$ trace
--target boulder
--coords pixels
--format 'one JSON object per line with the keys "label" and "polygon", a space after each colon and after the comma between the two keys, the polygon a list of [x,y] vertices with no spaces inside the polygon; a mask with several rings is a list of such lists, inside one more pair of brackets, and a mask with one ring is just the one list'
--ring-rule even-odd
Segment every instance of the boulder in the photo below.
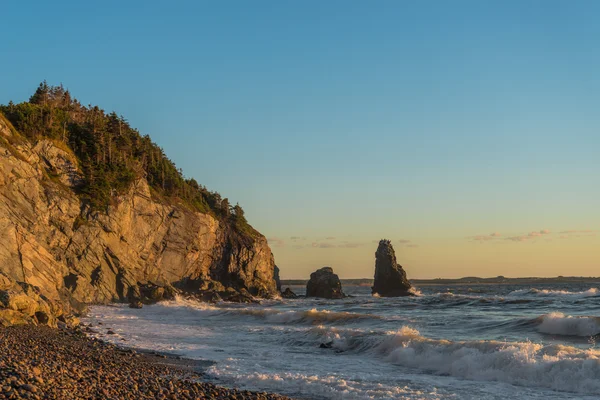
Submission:
{"label": "boulder", "polygon": [[281,291],[281,296],[282,298],[291,299],[295,299],[299,297],[288,287],[282,293]]}
{"label": "boulder", "polygon": [[228,302],[243,303],[259,303],[245,288],[240,289],[239,291],[232,288],[227,288],[225,292],[220,293],[223,300]]}
{"label": "boulder", "polygon": [[374,284],[372,288],[372,293],[377,294],[382,297],[392,297],[409,296],[413,295],[410,290],[412,287],[406,276],[406,272],[403,270],[402,266],[397,263],[394,249],[390,241],[385,239],[380,240],[378,248],[375,254],[376,259],[375,270]]}
{"label": "boulder", "polygon": [[324,267],[311,274],[309,282],[307,284],[306,297],[315,297],[331,299],[340,299],[346,297],[342,290],[341,284],[338,275],[334,274],[332,267]]}
{"label": "boulder", "polygon": [[139,300],[131,300],[129,304],[129,308],[138,309],[144,308],[143,307],[143,303]]}
{"label": "boulder", "polygon": [[0,271],[0,324],[4,326],[22,324],[38,324],[47,325],[53,327],[57,327],[57,318],[63,315],[69,311],[61,307],[61,304],[51,300],[42,294],[39,288],[30,284],[22,282],[14,281]]}
{"label": "boulder", "polygon": [[218,292],[212,290],[208,290],[195,295],[195,298],[203,302],[214,303],[212,304],[222,301],[222,299]]}

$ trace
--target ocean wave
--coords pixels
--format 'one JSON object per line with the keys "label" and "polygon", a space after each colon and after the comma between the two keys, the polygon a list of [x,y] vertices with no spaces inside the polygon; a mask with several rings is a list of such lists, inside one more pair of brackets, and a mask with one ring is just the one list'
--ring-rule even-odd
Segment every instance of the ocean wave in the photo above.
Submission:
{"label": "ocean wave", "polygon": [[446,307],[475,306],[476,307],[489,304],[524,304],[539,301],[535,299],[526,299],[510,297],[504,297],[495,295],[491,296],[483,296],[446,292],[442,292],[427,296],[423,296],[421,304],[435,306],[442,304]]}
{"label": "ocean wave", "polygon": [[264,319],[267,322],[275,324],[283,324],[306,323],[315,324],[345,322],[357,320],[372,319],[381,319],[381,317],[376,315],[350,312],[322,310],[315,308],[307,310],[291,310],[287,311],[264,307],[241,307],[237,304],[219,303],[215,305],[182,298],[176,298],[176,300],[159,303],[160,306],[173,307],[184,307],[193,309],[199,311],[207,311],[214,315],[247,316]]}
{"label": "ocean wave", "polygon": [[542,333],[558,335],[575,336],[581,336],[586,337],[598,335],[600,332],[600,318],[591,316],[576,316],[578,317],[569,316],[559,312],[553,312],[542,316],[537,319],[539,323],[537,330]]}
{"label": "ocean wave", "polygon": [[378,319],[382,318],[376,315],[347,312],[338,312],[326,310],[319,310],[315,308],[304,311],[283,311],[272,309],[246,308],[244,309],[228,310],[229,313],[239,314],[263,318],[272,323],[288,324],[295,323],[309,323],[313,324],[330,323],[369,319]]}
{"label": "ocean wave", "polygon": [[211,366],[206,372],[209,376],[223,380],[230,380],[239,385],[253,389],[259,389],[266,386],[275,392],[296,394],[300,393],[313,399],[358,399],[417,399],[421,400],[428,399],[439,399],[444,398],[435,390],[428,392],[421,389],[414,389],[407,386],[396,386],[380,384],[369,384],[369,380],[345,378],[334,375],[322,375],[284,372],[280,373],[273,373],[241,371],[221,365]]}
{"label": "ocean wave", "polygon": [[587,394],[600,394],[600,350],[590,349],[584,350],[569,346],[557,345],[546,345],[530,342],[464,341],[434,340],[422,336],[418,330],[405,326],[398,331],[386,333],[383,338],[374,336],[351,336],[342,340],[334,341],[334,346],[340,350],[366,352],[398,366],[417,369],[427,373],[479,381],[489,381],[502,382],[520,386],[545,388],[554,390]]}
{"label": "ocean wave", "polygon": [[528,289],[521,289],[510,292],[508,296],[528,295],[549,296],[559,296],[582,297],[592,297],[599,296],[600,292],[598,288],[591,288],[585,291],[572,292],[564,290],[557,290],[541,289],[532,288]]}

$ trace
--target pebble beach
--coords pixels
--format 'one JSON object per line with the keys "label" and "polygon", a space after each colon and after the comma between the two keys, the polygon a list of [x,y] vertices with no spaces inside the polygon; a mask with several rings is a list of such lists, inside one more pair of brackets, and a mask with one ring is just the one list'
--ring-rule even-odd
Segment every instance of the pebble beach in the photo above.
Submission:
{"label": "pebble beach", "polygon": [[195,361],[161,354],[139,352],[87,337],[81,330],[61,329],[29,325],[25,326],[0,327],[0,399],[225,399],[284,400],[289,398],[280,395],[223,388],[206,382],[202,382],[202,373]]}

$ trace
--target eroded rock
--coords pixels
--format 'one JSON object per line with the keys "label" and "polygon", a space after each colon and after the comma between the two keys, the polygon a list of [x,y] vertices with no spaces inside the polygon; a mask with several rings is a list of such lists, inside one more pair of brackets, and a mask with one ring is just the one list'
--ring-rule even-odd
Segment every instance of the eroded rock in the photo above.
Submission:
{"label": "eroded rock", "polygon": [[306,297],[317,297],[331,299],[340,299],[346,297],[342,290],[341,284],[338,275],[334,274],[332,267],[324,267],[311,274],[309,282],[307,284]]}
{"label": "eroded rock", "polygon": [[406,276],[404,269],[397,263],[394,249],[390,241],[384,239],[379,242],[378,248],[375,254],[376,259],[374,284],[372,288],[372,293],[384,297],[392,297],[409,296],[413,295],[410,290],[412,287]]}
{"label": "eroded rock", "polygon": [[281,291],[281,296],[282,298],[291,299],[295,299],[299,297],[288,287],[282,293]]}

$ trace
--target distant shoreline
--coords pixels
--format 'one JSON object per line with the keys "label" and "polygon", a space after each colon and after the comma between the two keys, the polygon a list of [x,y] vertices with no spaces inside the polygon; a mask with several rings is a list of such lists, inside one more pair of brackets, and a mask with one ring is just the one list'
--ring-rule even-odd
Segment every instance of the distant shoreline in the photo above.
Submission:
{"label": "distant shoreline", "polygon": [[[454,285],[499,284],[525,284],[534,283],[538,284],[543,283],[600,283],[600,277],[534,277],[510,278],[500,276],[496,277],[485,278],[477,277],[449,278],[423,279],[413,279],[409,281],[415,285]],[[366,278],[360,279],[341,279],[342,285],[351,286],[365,286],[373,284],[373,279]],[[293,286],[306,285],[309,280],[295,279],[284,280],[280,281],[282,286]]]}

